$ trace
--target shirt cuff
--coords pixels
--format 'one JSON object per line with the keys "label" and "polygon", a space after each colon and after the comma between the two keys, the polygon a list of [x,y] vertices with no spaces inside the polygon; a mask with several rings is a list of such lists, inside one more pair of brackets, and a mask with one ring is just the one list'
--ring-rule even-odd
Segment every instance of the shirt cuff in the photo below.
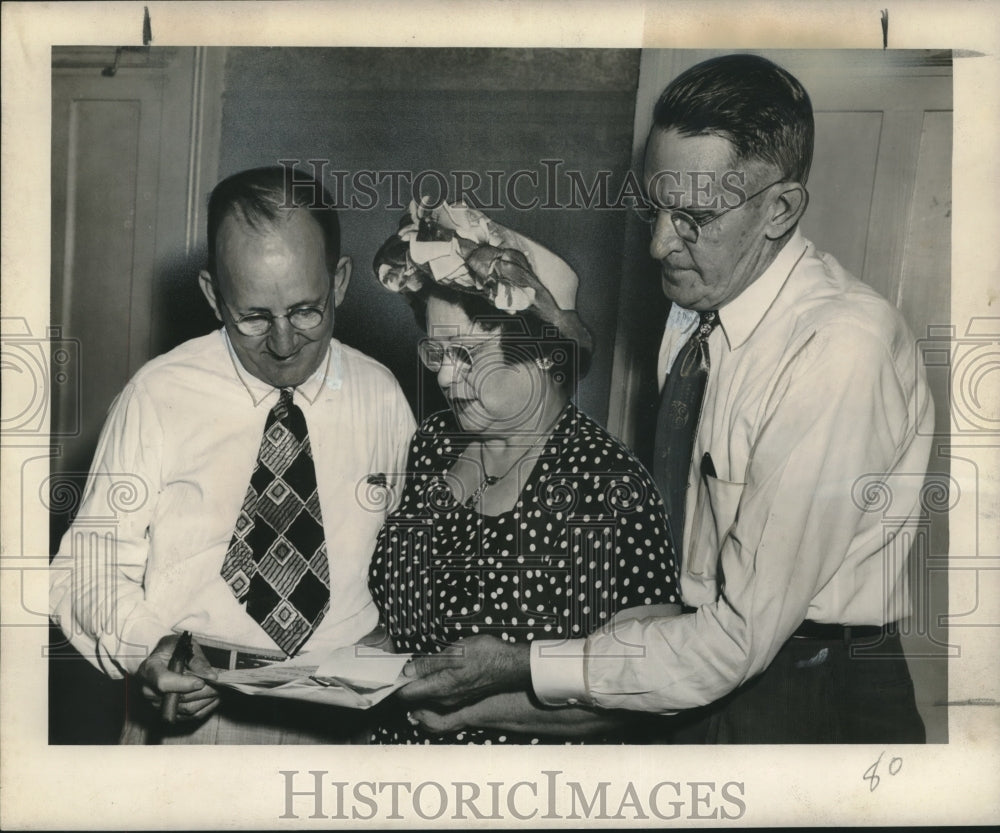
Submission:
{"label": "shirt cuff", "polygon": [[568,640],[536,640],[531,643],[530,656],[530,666],[533,690],[543,705],[553,706],[576,705],[587,702],[587,690],[584,670],[585,656],[585,639]]}

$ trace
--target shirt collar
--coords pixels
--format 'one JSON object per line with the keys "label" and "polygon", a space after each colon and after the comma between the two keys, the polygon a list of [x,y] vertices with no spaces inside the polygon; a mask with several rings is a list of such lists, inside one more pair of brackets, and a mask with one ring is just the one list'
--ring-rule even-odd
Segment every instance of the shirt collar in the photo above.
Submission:
{"label": "shirt collar", "polygon": [[[296,394],[307,400],[310,404],[314,403],[324,387],[333,390],[339,390],[342,382],[341,344],[332,338],[325,357],[314,373],[306,380],[295,388]],[[250,373],[242,364],[234,349],[231,341],[225,328],[219,328],[237,376],[244,386],[256,407],[273,394],[277,396],[278,389]]]}
{"label": "shirt collar", "polygon": [[795,231],[766,270],[734,299],[719,310],[719,320],[731,350],[737,348],[747,340],[774,302],[783,285],[806,250],[808,244],[797,226]]}

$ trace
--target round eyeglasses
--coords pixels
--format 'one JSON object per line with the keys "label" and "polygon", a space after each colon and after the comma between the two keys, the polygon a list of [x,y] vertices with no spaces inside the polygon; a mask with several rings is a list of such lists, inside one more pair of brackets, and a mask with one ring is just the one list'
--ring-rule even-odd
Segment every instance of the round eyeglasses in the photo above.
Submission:
{"label": "round eyeglasses", "polygon": [[712,212],[702,212],[691,209],[665,209],[650,205],[641,205],[634,208],[639,217],[654,230],[658,219],[661,214],[668,214],[676,234],[683,240],[691,244],[697,243],[701,229],[718,219],[727,213],[742,207],[774,186],[785,180],[779,180],[770,183],[747,197],[737,204],[732,206],[727,206],[718,211]]}
{"label": "round eyeglasses", "polygon": [[421,361],[430,371],[437,373],[446,361],[465,367],[471,366],[476,355],[488,345],[498,343],[500,339],[495,337],[466,344],[458,341],[450,341],[444,344],[430,339],[423,339],[418,344],[418,355]]}
{"label": "round eyeglasses", "polygon": [[328,294],[326,302],[322,307],[312,306],[305,306],[297,307],[285,314],[274,315],[269,313],[252,313],[238,317],[225,301],[216,285],[216,296],[224,305],[233,319],[234,326],[242,334],[249,337],[258,337],[266,335],[271,329],[274,321],[281,318],[286,318],[291,326],[297,330],[304,331],[314,329],[322,323],[330,299]]}

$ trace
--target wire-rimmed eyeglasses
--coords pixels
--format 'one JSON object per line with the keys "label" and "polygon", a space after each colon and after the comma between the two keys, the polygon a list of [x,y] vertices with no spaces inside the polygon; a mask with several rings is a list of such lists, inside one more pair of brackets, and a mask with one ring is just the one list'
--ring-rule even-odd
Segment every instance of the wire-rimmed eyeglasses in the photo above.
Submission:
{"label": "wire-rimmed eyeglasses", "polygon": [[467,367],[471,366],[477,353],[490,344],[495,344],[499,342],[499,336],[465,343],[455,340],[444,343],[428,339],[421,340],[418,344],[418,355],[421,361],[430,371],[437,373],[447,360],[456,365]]}
{"label": "wire-rimmed eyeglasses", "polygon": [[309,305],[297,307],[284,314],[274,315],[270,313],[250,313],[239,317],[223,298],[216,284],[216,296],[228,310],[236,328],[241,334],[250,337],[258,337],[266,335],[271,329],[275,319],[286,318],[291,326],[297,330],[306,331],[316,328],[321,324],[330,301],[329,293],[323,306],[313,306]]}
{"label": "wire-rimmed eyeglasses", "polygon": [[679,237],[689,243],[694,244],[698,241],[701,229],[729,212],[742,207],[774,186],[785,180],[779,180],[770,183],[747,197],[737,204],[732,206],[727,206],[718,211],[701,212],[690,209],[665,209],[649,205],[636,206],[635,210],[642,220],[648,224],[652,230],[655,226],[660,214],[668,214],[675,231]]}

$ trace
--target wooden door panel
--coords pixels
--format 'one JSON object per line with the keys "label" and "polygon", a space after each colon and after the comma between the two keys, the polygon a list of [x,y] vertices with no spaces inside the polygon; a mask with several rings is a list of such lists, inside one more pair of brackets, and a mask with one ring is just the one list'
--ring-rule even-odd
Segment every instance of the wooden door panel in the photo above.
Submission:
{"label": "wooden door panel", "polygon": [[[82,421],[80,435],[65,440],[60,468],[81,469],[86,463],[109,403],[146,356],[150,315],[149,302],[154,264],[161,88],[156,79],[108,79],[59,73],[53,77],[53,209],[61,213],[53,221],[53,323],[62,327],[64,337],[78,341],[83,383],[80,388]],[[56,402],[56,420],[65,408]]]}
{"label": "wooden door panel", "polygon": [[[952,113],[948,111],[925,111],[923,117],[913,193],[909,211],[897,302],[918,336],[926,336],[930,325],[943,325],[950,321],[951,223],[952,207],[951,184],[952,134]],[[934,391],[946,404],[948,390]]]}
{"label": "wooden door panel", "polygon": [[153,342],[162,326],[163,291],[182,280],[195,285],[198,267],[189,261],[202,243],[206,182],[214,179],[218,156],[218,114],[221,96],[219,71],[225,50],[151,49],[148,54],[128,53],[111,78],[101,71],[114,60],[115,49],[103,47],[67,47],[53,50],[52,105],[51,252],[52,322],[79,345],[82,381],[79,402],[53,401],[53,424],[58,430],[79,407],[81,431],[62,440],[52,467],[59,472],[85,472],[110,402],[154,351]]}

